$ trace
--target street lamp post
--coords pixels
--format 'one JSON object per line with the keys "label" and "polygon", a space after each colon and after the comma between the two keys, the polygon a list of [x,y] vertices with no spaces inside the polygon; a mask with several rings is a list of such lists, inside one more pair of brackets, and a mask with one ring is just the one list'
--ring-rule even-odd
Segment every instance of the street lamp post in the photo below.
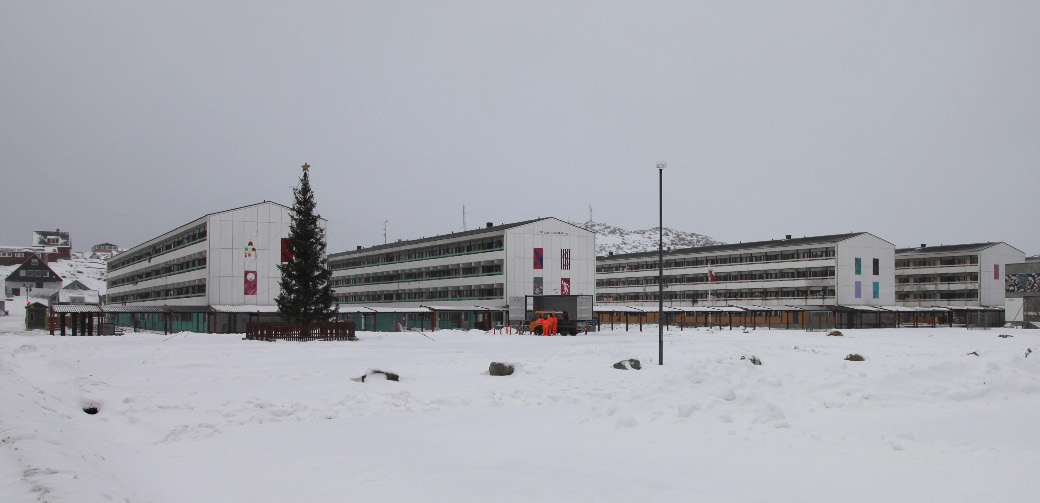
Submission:
{"label": "street lamp post", "polygon": [[664,284],[663,281],[663,170],[666,166],[666,162],[659,162],[656,167],[659,171],[659,274],[658,278],[659,292],[659,365],[663,365],[663,342],[664,322],[663,299]]}

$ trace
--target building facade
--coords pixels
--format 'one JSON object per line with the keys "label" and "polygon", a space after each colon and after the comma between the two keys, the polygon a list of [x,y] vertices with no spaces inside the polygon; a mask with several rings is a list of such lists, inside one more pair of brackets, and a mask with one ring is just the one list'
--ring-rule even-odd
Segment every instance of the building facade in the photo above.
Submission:
{"label": "building facade", "polygon": [[898,249],[895,256],[896,298],[898,305],[913,307],[1000,307],[1005,305],[1005,268],[1007,264],[1025,262],[1025,253],[1003,242],[980,243],[937,246],[926,246]]}
{"label": "building facade", "polygon": [[32,238],[32,245],[38,247],[53,247],[57,249],[57,259],[69,260],[71,257],[71,244],[70,233],[61,231],[58,229],[54,231],[34,231]]}
{"label": "building facade", "polygon": [[[147,311],[136,307],[166,307],[173,312],[174,329],[215,332],[243,332],[246,316],[235,316],[241,313],[270,312],[280,291],[278,265],[283,261],[282,242],[288,238],[291,219],[291,208],[272,202],[264,202],[239,208],[209,214],[164,233],[115,256],[107,262],[107,312],[113,312],[112,306],[128,306],[134,313]],[[320,219],[321,225],[324,229],[327,221]]]}
{"label": "building facade", "polygon": [[117,245],[110,243],[102,243],[91,246],[90,258],[108,259],[117,254],[120,251]]}
{"label": "building facade", "polygon": [[[500,323],[523,317],[525,295],[593,295],[595,290],[595,233],[555,218],[541,219],[487,227],[463,232],[369,247],[330,255],[329,260],[336,303],[341,306],[364,305],[405,309],[434,306],[450,309],[482,309],[490,319],[461,319],[460,324]],[[417,320],[408,318],[409,324],[415,325]]]}
{"label": "building facade", "polygon": [[[844,234],[742,243],[664,251],[664,301],[666,306],[675,307],[693,306],[720,307],[736,305],[773,306],[881,306],[894,304],[894,245],[869,233]],[[631,306],[656,307],[658,303],[658,252],[645,252],[598,257],[596,269],[596,302],[601,305],[617,304]]]}
{"label": "building facade", "polygon": [[1023,263],[1013,263],[1007,264],[1005,278],[1005,309],[1006,321],[1016,326],[1030,328],[1040,328],[1040,261],[1030,260]]}
{"label": "building facade", "polygon": [[58,249],[52,246],[32,246],[28,247],[20,246],[0,246],[0,265],[18,265],[24,262],[28,258],[35,255],[49,263],[57,262],[60,257]]}
{"label": "building facade", "polygon": [[22,295],[31,297],[46,298],[62,288],[63,279],[47,265],[47,261],[37,254],[33,254],[23,260],[22,265],[13,270],[5,279],[4,289],[6,297],[10,298]]}

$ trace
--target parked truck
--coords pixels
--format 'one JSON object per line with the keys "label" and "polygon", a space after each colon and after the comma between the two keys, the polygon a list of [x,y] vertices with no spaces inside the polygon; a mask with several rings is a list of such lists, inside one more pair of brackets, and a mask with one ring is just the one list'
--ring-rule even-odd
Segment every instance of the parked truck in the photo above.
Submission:
{"label": "parked truck", "polygon": [[542,296],[525,296],[525,318],[532,333],[541,335],[542,327],[536,322],[553,314],[557,320],[557,334],[562,335],[575,335],[584,330],[584,325],[593,321],[593,297],[589,295],[542,295]]}

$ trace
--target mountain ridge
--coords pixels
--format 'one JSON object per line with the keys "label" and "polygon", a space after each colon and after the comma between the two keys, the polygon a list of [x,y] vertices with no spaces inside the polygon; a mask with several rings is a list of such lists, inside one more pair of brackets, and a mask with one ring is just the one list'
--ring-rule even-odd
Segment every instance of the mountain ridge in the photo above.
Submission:
{"label": "mountain ridge", "polygon": [[[596,256],[606,256],[610,254],[622,254],[654,251],[658,249],[658,227],[632,231],[623,228],[590,220],[585,222],[570,222],[576,225],[596,233]],[[678,249],[725,244],[706,235],[664,227],[661,236],[665,249]]]}

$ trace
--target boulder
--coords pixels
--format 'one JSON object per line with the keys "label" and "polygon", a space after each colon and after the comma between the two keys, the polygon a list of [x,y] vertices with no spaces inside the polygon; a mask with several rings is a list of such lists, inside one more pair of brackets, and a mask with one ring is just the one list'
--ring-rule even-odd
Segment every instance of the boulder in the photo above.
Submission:
{"label": "boulder", "polygon": [[497,362],[492,362],[489,366],[489,374],[493,376],[505,376],[512,375],[515,369],[513,365]]}
{"label": "boulder", "polygon": [[842,332],[841,332],[837,330],[830,330],[832,331],[828,332],[827,336],[836,336],[840,337],[843,336]]}
{"label": "boulder", "polygon": [[761,365],[761,361],[755,356],[753,355],[749,357],[743,356],[739,359],[743,360],[747,360],[749,361],[754,365]]}
{"label": "boulder", "polygon": [[847,361],[865,361],[864,357],[858,354],[850,354],[844,359]]}
{"label": "boulder", "polygon": [[382,377],[386,380],[393,381],[399,381],[399,375],[395,373],[378,370],[372,370],[360,377],[361,382],[365,382],[367,378],[378,378]]}
{"label": "boulder", "polygon": [[612,367],[616,369],[626,370],[630,369],[641,370],[641,364],[639,360],[635,359],[628,359],[617,362]]}

